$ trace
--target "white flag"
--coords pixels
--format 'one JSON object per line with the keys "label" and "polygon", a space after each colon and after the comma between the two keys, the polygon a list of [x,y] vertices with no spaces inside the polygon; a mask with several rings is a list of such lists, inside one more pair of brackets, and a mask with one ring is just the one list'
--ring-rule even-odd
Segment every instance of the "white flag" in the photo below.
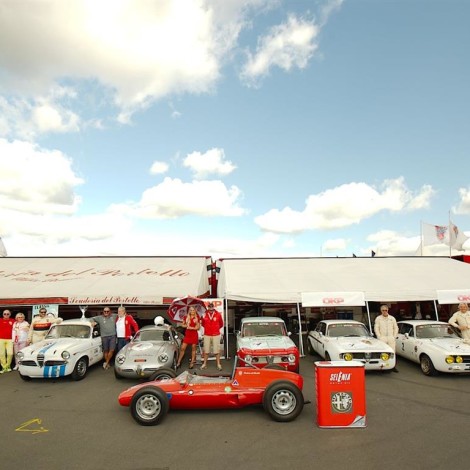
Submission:
{"label": "white flag", "polygon": [[450,245],[452,248],[460,251],[463,250],[463,245],[469,238],[463,232],[458,229],[458,227],[451,222],[450,225]]}
{"label": "white flag", "polygon": [[0,257],[5,257],[7,256],[7,252],[2,240],[0,236]]}
{"label": "white flag", "polygon": [[422,223],[422,243],[423,247],[426,246],[440,244],[444,244],[449,246],[450,243],[448,226],[433,225],[424,223]]}

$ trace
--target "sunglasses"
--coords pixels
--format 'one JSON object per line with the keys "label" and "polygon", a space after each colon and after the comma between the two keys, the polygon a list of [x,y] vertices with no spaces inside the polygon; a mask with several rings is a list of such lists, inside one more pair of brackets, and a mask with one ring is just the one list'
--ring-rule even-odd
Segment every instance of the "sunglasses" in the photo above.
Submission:
{"label": "sunglasses", "polygon": [[106,313],[110,313],[110,310],[105,310],[102,312]]}

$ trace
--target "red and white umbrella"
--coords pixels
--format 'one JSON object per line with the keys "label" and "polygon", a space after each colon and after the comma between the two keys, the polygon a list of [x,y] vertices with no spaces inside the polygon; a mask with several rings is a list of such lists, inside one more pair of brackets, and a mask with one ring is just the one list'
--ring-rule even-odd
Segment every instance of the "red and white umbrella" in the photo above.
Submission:
{"label": "red and white umbrella", "polygon": [[191,296],[187,296],[183,297],[174,299],[168,309],[168,314],[171,319],[176,322],[182,322],[185,316],[187,315],[189,307],[194,307],[199,316],[202,317],[206,311],[206,300],[199,298]]}

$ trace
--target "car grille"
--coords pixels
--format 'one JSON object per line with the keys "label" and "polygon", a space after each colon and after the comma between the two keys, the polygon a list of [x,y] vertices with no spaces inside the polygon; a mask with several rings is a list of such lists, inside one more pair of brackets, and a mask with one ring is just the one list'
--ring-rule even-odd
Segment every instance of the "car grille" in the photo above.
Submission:
{"label": "car grille", "polygon": [[271,356],[253,356],[252,359],[252,363],[255,364],[277,364],[281,363],[288,362],[288,358],[285,356],[273,356],[269,355]]}
{"label": "car grille", "polygon": [[43,368],[44,362],[45,357],[44,354],[38,354],[37,357],[37,361],[39,366]]}
{"label": "car grille", "polygon": [[22,363],[21,364],[25,366],[36,367],[37,365],[37,363],[33,360],[25,360],[20,362]]}
{"label": "car grille", "polygon": [[362,352],[356,352],[354,353],[350,353],[353,355],[353,359],[366,360],[380,360],[381,354],[383,353],[379,352],[366,353]]}
{"label": "car grille", "polygon": [[43,355],[42,355],[41,359],[38,355],[37,362],[33,360],[25,360],[21,361],[21,365],[26,366],[33,367],[54,366],[60,366],[66,364],[67,362],[63,360],[51,360],[45,361]]}

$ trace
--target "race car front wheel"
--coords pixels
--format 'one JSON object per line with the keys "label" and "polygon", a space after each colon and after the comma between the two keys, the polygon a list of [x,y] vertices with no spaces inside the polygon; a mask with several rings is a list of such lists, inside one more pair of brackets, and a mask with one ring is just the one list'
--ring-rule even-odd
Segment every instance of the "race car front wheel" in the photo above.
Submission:
{"label": "race car front wheel", "polygon": [[304,400],[302,392],[297,386],[290,382],[281,380],[274,382],[267,387],[263,397],[263,406],[272,419],[279,422],[286,422],[293,421],[302,411],[304,404]]}
{"label": "race car front wheel", "polygon": [[147,426],[157,425],[164,418],[168,411],[169,407],[169,402],[166,394],[160,387],[145,387],[137,392],[132,399],[130,409],[131,407],[131,414],[135,421],[142,425]]}

